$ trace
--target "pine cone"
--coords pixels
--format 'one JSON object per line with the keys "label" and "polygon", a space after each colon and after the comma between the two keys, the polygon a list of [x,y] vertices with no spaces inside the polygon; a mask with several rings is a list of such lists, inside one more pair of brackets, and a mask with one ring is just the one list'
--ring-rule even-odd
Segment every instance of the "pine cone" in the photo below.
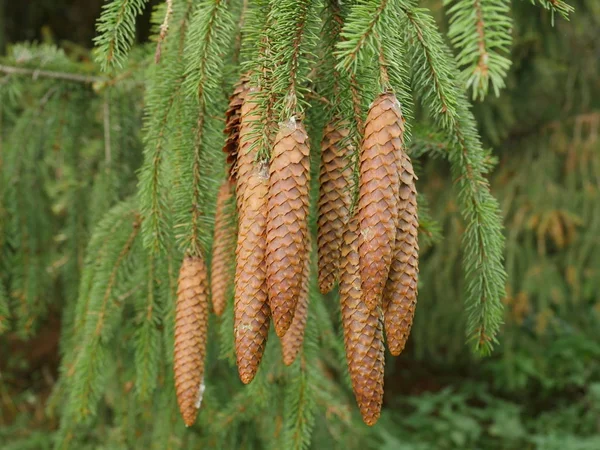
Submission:
{"label": "pine cone", "polygon": [[179,275],[176,311],[174,360],[174,369],[177,397],[180,411],[187,426],[191,426],[195,421],[202,397],[203,391],[204,360],[205,356],[208,318],[208,297],[207,272],[204,260],[200,257],[194,257],[186,256],[183,261]]}
{"label": "pine cone", "polygon": [[224,131],[227,137],[224,145],[223,150],[227,155],[227,161],[230,165],[229,172],[230,180],[234,181],[236,179],[237,161],[239,145],[239,137],[241,121],[241,108],[245,97],[249,88],[249,77],[243,74],[239,81],[235,84],[233,92],[229,98],[229,105],[226,114],[226,123]]}
{"label": "pine cone", "polygon": [[268,184],[268,167],[263,163],[255,161],[257,152],[256,146],[252,147],[256,138],[253,134],[254,125],[259,118],[256,114],[256,104],[252,103],[253,91],[249,91],[242,107],[242,118],[240,132],[240,149],[237,163],[238,169],[237,198],[239,210],[239,227],[236,254],[235,295],[235,309],[234,328],[238,369],[241,381],[246,384],[254,378],[266,345],[270,318],[267,296],[265,256]]}
{"label": "pine cone", "polygon": [[232,189],[232,184],[226,180],[221,186],[217,198],[217,207],[215,217],[215,229],[213,243],[213,254],[211,268],[212,284],[211,282],[213,307],[216,315],[220,316],[223,312],[226,306],[228,291],[233,282],[233,268],[235,261],[236,232],[233,215],[229,204],[233,196]]}
{"label": "pine cone", "polygon": [[290,327],[281,339],[283,360],[285,365],[291,365],[302,347],[307,319],[309,302],[310,259],[309,257],[305,261],[301,294],[298,300],[297,307],[292,323]]}
{"label": "pine cone", "polygon": [[397,357],[403,350],[411,330],[417,299],[418,265],[418,231],[417,198],[415,183],[415,176],[410,159],[402,149],[398,154],[397,164],[400,176],[399,207],[399,218],[395,244],[394,255],[389,275],[384,292],[384,311],[386,336],[390,352]]}
{"label": "pine cone", "polygon": [[305,260],[308,256],[308,238],[307,223],[309,196],[309,156],[308,137],[303,125],[293,119],[281,126],[275,140],[270,168],[267,232],[267,283],[271,310],[277,335],[282,337],[291,325],[297,302],[301,292]]}
{"label": "pine cone", "polygon": [[381,312],[381,308],[369,309],[362,299],[358,249],[359,238],[357,218],[353,216],[344,234],[341,252],[340,275],[340,297],[345,346],[348,365],[354,393],[364,421],[367,425],[374,425],[379,418],[383,400],[384,370],[385,361]]}
{"label": "pine cone", "polygon": [[360,269],[364,301],[371,310],[381,304],[382,294],[388,275],[392,259],[398,216],[398,203],[399,177],[396,165],[396,152],[402,148],[402,138],[404,128],[399,104],[393,94],[382,94],[372,104],[366,121],[364,138],[362,144],[360,160],[360,181],[358,209]]}
{"label": "pine cone", "polygon": [[342,147],[342,142],[348,135],[348,130],[334,119],[325,129],[322,144],[322,156],[320,178],[320,193],[318,217],[318,239],[319,287],[322,294],[330,292],[338,278],[340,250],[343,232],[347,224],[352,200],[350,189],[350,183],[352,175],[349,156],[350,150],[349,145]]}

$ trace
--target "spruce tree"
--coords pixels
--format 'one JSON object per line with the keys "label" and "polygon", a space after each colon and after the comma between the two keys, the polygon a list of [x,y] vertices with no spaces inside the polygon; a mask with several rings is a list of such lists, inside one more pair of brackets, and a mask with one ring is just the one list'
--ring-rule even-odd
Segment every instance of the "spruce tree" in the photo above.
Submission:
{"label": "spruce tree", "polygon": [[[125,447],[176,448],[180,446],[307,448],[327,405],[333,405],[332,429],[349,434],[348,446],[358,448],[371,431],[351,443],[354,425],[377,421],[383,389],[383,326],[390,342],[386,305],[353,297],[352,286],[364,294],[366,274],[393,271],[392,284],[401,284],[408,267],[391,262],[395,254],[412,256],[417,244],[396,249],[402,221],[418,231],[423,250],[443,253],[451,236],[461,236],[462,246],[438,258],[443,279],[452,279],[460,266],[464,316],[466,340],[476,355],[492,352],[504,317],[502,301],[515,299],[504,263],[505,247],[501,209],[487,178],[496,161],[482,142],[470,103],[501,92],[510,81],[511,7],[508,1],[444,1],[449,33],[444,33],[429,10],[410,0],[224,2],[220,0],[168,0],[153,11],[154,37],[151,44],[134,46],[136,22],[147,1],[111,0],[98,22],[94,65],[73,63],[59,50],[46,46],[15,46],[2,70],[8,78],[1,88],[2,165],[0,241],[3,251],[0,291],[0,333],[10,328],[29,336],[54,301],[62,305],[61,372],[49,410],[61,418],[55,448],[81,448],[94,433],[114,434],[109,441]],[[193,259],[214,270],[216,223],[238,232],[237,265],[256,253],[243,254],[245,244],[263,248],[263,284],[252,292],[268,293],[269,302],[286,288],[277,274],[294,265],[289,300],[250,306],[252,323],[238,321],[240,285],[233,255],[235,245],[226,245],[231,276],[223,310],[208,318],[208,337],[202,342],[203,378],[196,426],[186,431],[177,406],[180,371],[172,369],[186,358],[179,346],[178,274],[183,261]],[[341,148],[337,171],[345,174],[337,198],[347,211],[341,214],[333,278],[340,286],[329,293],[319,285],[320,236],[323,226],[322,160],[332,144]],[[379,191],[365,189],[367,159],[365,152],[370,131],[380,123],[374,113],[381,96],[400,108],[393,121],[383,128],[381,146],[398,130],[400,141],[384,164],[373,162],[378,187],[393,193],[382,208],[368,198]],[[381,217],[371,212],[394,208],[380,248],[390,247],[387,271],[358,268],[347,256],[363,258],[365,234],[350,231],[351,216],[377,227]],[[564,211],[546,211],[530,218],[538,236],[536,251],[546,253],[546,235],[560,248],[573,238],[578,219]],[[435,221],[429,203],[454,203],[462,218],[450,226]],[[437,157],[447,160],[450,176],[443,179],[445,195],[429,194],[431,167],[443,172]],[[366,363],[379,376],[357,382],[357,366],[367,358],[355,348],[363,345],[378,350]],[[419,282],[420,296],[433,297],[436,266],[426,264]],[[565,1],[534,2],[565,20],[573,10]],[[253,342],[238,342],[238,325],[250,326],[260,319],[260,331],[253,330]],[[239,110],[231,109],[239,80],[249,86]],[[218,192],[231,181],[235,195],[226,205],[217,205]],[[507,270],[514,278],[521,260],[508,246]],[[250,376],[241,372],[240,346],[249,353]],[[292,234],[297,245],[279,261],[279,252]],[[520,220],[517,206],[504,205],[506,220]],[[62,285],[63,299],[45,295],[53,282]],[[285,235],[269,239],[277,219],[285,223]],[[416,310],[427,321],[431,298]],[[384,302],[387,275],[383,276],[377,298]],[[227,119],[230,113],[241,117],[234,131]],[[553,163],[529,156],[541,169]],[[221,207],[228,211],[223,222],[214,219]],[[446,241],[434,247],[443,225]],[[208,296],[202,286],[203,307],[208,308]],[[193,424],[186,402],[186,424]],[[515,186],[498,186],[499,191],[519,189]],[[499,99],[486,112],[502,107]],[[256,195],[256,185],[269,194]],[[270,313],[275,326],[267,331]],[[352,388],[360,407],[353,405]]]}

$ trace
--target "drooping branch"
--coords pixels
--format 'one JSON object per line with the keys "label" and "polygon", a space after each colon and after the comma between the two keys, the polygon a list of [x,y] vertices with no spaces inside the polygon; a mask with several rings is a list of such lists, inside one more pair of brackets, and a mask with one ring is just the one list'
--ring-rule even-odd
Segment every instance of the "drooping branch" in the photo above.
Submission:
{"label": "drooping branch", "polygon": [[31,69],[13,66],[4,65],[0,65],[0,72],[10,75],[17,75],[30,76],[34,80],[41,77],[45,78],[49,78],[75,82],[89,84],[109,82],[109,78],[97,76],[85,75],[64,72],[50,71],[39,69]]}

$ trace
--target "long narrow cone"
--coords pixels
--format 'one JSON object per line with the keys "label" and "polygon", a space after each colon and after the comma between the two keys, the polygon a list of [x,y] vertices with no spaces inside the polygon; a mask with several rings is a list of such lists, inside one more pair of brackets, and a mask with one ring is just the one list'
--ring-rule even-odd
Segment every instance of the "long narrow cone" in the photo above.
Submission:
{"label": "long narrow cone", "polygon": [[393,260],[384,292],[384,306],[385,328],[387,341],[391,354],[397,356],[403,351],[411,329],[417,301],[418,267],[418,227],[416,179],[410,159],[402,148],[397,154],[397,164],[400,176],[399,205],[399,216]]}
{"label": "long narrow cone", "polygon": [[346,353],[349,371],[355,396],[364,422],[368,425],[372,425],[376,423],[380,415],[383,400],[384,384],[384,367],[385,361],[381,312],[381,308],[369,309],[362,299],[358,247],[358,224],[356,218],[352,218],[343,236],[340,271],[340,298]]}
{"label": "long narrow cone", "polygon": [[350,186],[352,172],[349,153],[351,152],[350,144],[345,141],[348,135],[348,130],[335,118],[325,129],[321,147],[322,149],[320,179],[320,192],[318,216],[318,266],[319,286],[321,293],[326,294],[332,289],[338,278],[340,251],[343,232],[347,224],[352,200]]}
{"label": "long narrow cone", "polygon": [[234,276],[234,272],[236,237],[236,225],[234,222],[234,215],[230,204],[233,196],[233,186],[227,179],[220,187],[217,198],[217,205],[215,217],[215,227],[213,243],[213,255],[211,265],[211,284],[213,308],[216,315],[221,316],[225,308],[230,287],[232,286]]}
{"label": "long narrow cone", "polygon": [[254,93],[250,91],[243,104],[240,134],[240,148],[237,164],[238,173],[237,198],[239,213],[239,227],[236,254],[235,294],[234,315],[234,328],[237,362],[240,378],[245,385],[253,380],[266,346],[270,317],[267,296],[265,256],[268,183],[268,168],[265,163],[256,161],[257,149],[254,143],[256,138],[253,129],[259,118],[256,113],[256,105],[253,101]]}
{"label": "long narrow cone", "polygon": [[360,231],[359,242],[360,268],[364,301],[371,310],[381,305],[383,291],[388,275],[392,259],[398,216],[398,203],[399,177],[396,165],[396,151],[402,147],[403,126],[402,117],[398,102],[392,94],[382,94],[373,103],[369,111],[365,127],[365,132],[361,150],[358,213],[358,219]]}
{"label": "long narrow cone", "polygon": [[305,262],[301,294],[297,304],[297,308],[291,326],[281,339],[283,362],[288,366],[292,364],[303,345],[304,335],[307,320],[309,303],[310,260],[308,257]]}
{"label": "long narrow cone", "polygon": [[193,257],[187,256],[183,261],[179,274],[176,311],[174,361],[175,386],[180,411],[186,426],[191,426],[195,421],[202,397],[203,389],[204,361],[206,350],[206,344],[208,317],[208,287],[206,266],[204,260],[200,257]]}
{"label": "long narrow cone", "polygon": [[227,161],[230,165],[229,172],[230,179],[233,181],[236,179],[237,161],[239,146],[239,138],[241,123],[241,110],[243,102],[249,88],[249,79],[247,75],[243,75],[235,85],[234,90],[229,99],[229,104],[226,113],[226,122],[224,132],[227,137],[224,145],[223,150],[227,155]]}
{"label": "long narrow cone", "polygon": [[308,235],[307,224],[309,197],[309,157],[308,136],[302,124],[293,118],[281,125],[275,140],[270,168],[267,232],[267,251],[266,255],[267,267],[267,282],[270,306],[277,335],[281,338],[290,327],[301,292],[305,260],[308,256]]}

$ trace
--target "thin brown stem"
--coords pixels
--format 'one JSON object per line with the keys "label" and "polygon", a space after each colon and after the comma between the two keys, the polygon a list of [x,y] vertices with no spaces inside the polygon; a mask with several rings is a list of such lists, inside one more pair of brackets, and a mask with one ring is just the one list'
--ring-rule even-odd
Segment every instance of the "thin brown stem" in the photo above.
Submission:
{"label": "thin brown stem", "polygon": [[489,70],[488,64],[489,56],[487,50],[486,44],[485,27],[485,23],[483,19],[483,14],[481,4],[481,0],[474,0],[474,7],[476,15],[476,28],[478,36],[478,45],[479,57],[476,70],[483,76],[481,77],[487,78],[488,68]]}
{"label": "thin brown stem", "polygon": [[12,66],[0,65],[0,72],[10,75],[25,75],[30,76],[35,80],[40,77],[47,78],[58,79],[89,84],[105,82],[110,80],[107,78],[96,76],[91,76],[76,74],[61,72],[41,70],[42,69],[30,69]]}
{"label": "thin brown stem", "polygon": [[160,27],[160,33],[158,39],[157,46],[155,54],[155,62],[157,65],[160,61],[161,56],[162,44],[166,37],[169,29],[169,24],[170,18],[173,13],[173,0],[166,0],[166,10],[164,19]]}
{"label": "thin brown stem", "polygon": [[103,112],[104,141],[105,153],[105,158],[106,170],[109,170],[112,158],[111,143],[111,135],[110,112],[110,96],[108,88],[104,93]]}

